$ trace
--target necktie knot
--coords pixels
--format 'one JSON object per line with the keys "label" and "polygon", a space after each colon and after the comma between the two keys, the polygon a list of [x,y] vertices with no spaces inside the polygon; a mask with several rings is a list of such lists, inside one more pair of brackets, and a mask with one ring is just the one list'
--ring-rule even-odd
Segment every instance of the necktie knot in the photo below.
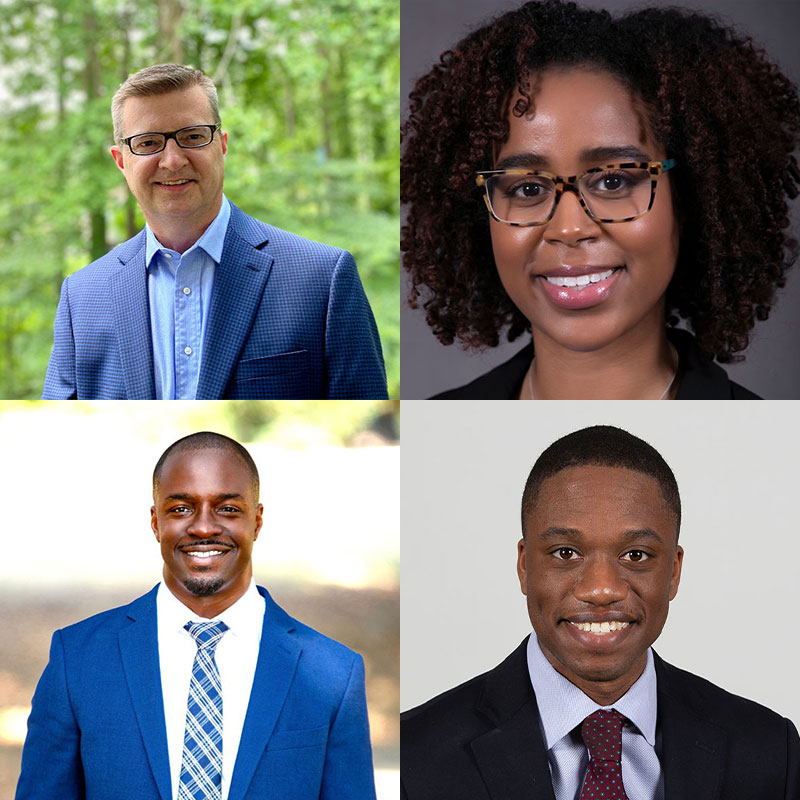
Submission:
{"label": "necktie knot", "polygon": [[195,639],[198,649],[210,650],[213,652],[224,633],[228,630],[228,626],[222,621],[210,622],[190,622],[183,626]]}
{"label": "necktie knot", "polygon": [[620,761],[622,748],[621,735],[622,728],[627,719],[615,709],[607,710],[601,709],[588,716],[581,725],[581,733],[592,761]]}

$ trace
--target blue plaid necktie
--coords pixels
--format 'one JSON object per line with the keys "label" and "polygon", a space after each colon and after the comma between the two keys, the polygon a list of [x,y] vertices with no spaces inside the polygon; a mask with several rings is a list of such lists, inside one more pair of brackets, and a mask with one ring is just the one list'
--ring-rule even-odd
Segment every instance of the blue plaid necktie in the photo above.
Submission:
{"label": "blue plaid necktie", "polygon": [[178,795],[178,800],[221,800],[222,756],[222,700],[220,676],[214,657],[215,648],[228,627],[222,621],[214,622],[189,622],[184,627],[195,638],[198,649],[194,660],[189,691],[183,752]]}

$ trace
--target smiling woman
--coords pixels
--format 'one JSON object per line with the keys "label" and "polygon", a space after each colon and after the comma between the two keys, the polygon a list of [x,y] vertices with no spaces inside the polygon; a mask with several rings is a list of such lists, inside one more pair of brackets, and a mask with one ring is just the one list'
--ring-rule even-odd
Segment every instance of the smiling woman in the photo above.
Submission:
{"label": "smiling woman", "polygon": [[[428,325],[441,342],[479,350],[531,333],[532,342],[506,363],[464,386],[436,397],[458,399],[751,399],[757,396],[732,381],[716,362],[740,361],[756,321],[766,319],[798,249],[788,230],[788,199],[796,197],[800,175],[793,153],[800,136],[800,104],[795,86],[745,37],[703,14],[666,8],[642,9],[620,17],[558,0],[543,0],[505,13],[458,42],[412,89],[404,131],[401,198],[409,208],[401,242],[410,283],[409,305],[424,308]],[[675,327],[682,317],[693,333]]]}

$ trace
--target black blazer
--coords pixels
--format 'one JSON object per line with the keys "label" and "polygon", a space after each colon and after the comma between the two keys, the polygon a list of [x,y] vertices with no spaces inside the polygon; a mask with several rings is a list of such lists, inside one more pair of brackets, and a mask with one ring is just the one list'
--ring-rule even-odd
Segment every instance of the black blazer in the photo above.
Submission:
{"label": "black blazer", "polygon": [[[667,328],[668,338],[676,348],[680,359],[679,376],[679,388],[675,400],[715,399],[740,400],[761,398],[728,378],[724,369],[715,363],[701,362],[693,335],[681,329]],[[533,342],[507,361],[464,386],[438,394],[429,399],[516,399],[534,354]]]}
{"label": "black blazer", "polygon": [[[403,800],[555,800],[541,731],[538,710],[527,667],[527,639],[498,667],[401,715],[401,793]],[[763,706],[728,693],[705,680],[670,665],[655,655],[658,703],[656,747],[664,772],[665,800],[800,800],[800,739],[792,723]]]}

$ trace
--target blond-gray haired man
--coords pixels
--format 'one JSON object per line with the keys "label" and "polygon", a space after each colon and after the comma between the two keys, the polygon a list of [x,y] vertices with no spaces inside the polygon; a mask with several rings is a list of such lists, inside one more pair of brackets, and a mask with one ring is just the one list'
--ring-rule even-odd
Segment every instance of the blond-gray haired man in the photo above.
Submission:
{"label": "blond-gray haired man", "polygon": [[251,218],[223,195],[224,164],[229,138],[222,128],[214,83],[201,72],[183,65],[166,64],[148,67],[128,77],[111,101],[115,143],[110,152],[146,218],[145,230],[64,281],[54,327],[54,343],[43,390],[44,399],[386,398],[385,372],[376,325],[350,253],[301,238]]}

